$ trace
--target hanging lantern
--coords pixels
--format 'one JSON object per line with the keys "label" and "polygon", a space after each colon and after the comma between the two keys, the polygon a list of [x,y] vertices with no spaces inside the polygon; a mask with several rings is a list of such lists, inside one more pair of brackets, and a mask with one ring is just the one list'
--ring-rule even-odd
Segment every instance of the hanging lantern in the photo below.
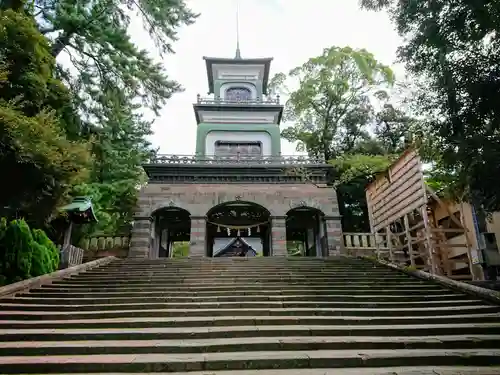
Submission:
{"label": "hanging lantern", "polygon": [[260,233],[260,226],[257,226],[257,228],[256,232],[259,233]]}
{"label": "hanging lantern", "polygon": [[221,231],[221,230],[220,226],[217,226],[217,232],[220,233]]}
{"label": "hanging lantern", "polygon": [[226,228],[227,230],[227,235],[230,236],[231,232],[230,233],[230,228]]}
{"label": "hanging lantern", "polygon": [[247,229],[248,236],[251,236],[251,228],[250,227],[248,228]]}
{"label": "hanging lantern", "polygon": [[240,229],[238,229],[237,232],[237,237],[240,237]]}

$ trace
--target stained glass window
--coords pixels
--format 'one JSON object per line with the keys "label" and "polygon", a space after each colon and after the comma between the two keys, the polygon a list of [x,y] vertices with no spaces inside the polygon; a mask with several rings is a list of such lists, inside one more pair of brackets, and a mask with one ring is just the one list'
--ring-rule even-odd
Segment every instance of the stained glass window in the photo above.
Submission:
{"label": "stained glass window", "polygon": [[245,87],[231,87],[225,91],[225,100],[236,101],[247,101],[252,99],[252,95],[251,90]]}

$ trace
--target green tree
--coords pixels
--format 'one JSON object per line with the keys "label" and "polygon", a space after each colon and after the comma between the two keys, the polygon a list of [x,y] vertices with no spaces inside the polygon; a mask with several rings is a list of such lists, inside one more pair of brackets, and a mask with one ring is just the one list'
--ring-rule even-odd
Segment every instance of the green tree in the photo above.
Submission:
{"label": "green tree", "polygon": [[2,276],[4,275],[6,282],[9,283],[20,281],[31,277],[31,270],[32,256],[33,240],[29,225],[23,220],[13,220],[8,224],[3,237],[3,246],[6,251],[4,260]]}
{"label": "green tree", "polygon": [[389,167],[391,161],[395,159],[398,155],[374,155],[352,154],[345,154],[330,162],[335,166],[337,177],[334,185],[337,192],[340,213],[342,216],[342,223],[343,231],[348,232],[369,232],[371,231],[368,213],[365,189],[368,184],[372,181],[375,175]]}
{"label": "green tree", "polygon": [[404,2],[400,1],[364,0],[361,5],[371,9],[387,9],[405,43],[399,48],[399,57],[405,63],[408,70],[423,81],[424,89],[418,104],[427,119],[423,130],[432,142],[427,145],[439,152],[439,168],[455,179],[454,185],[459,195],[488,211],[500,211],[500,110],[498,106],[500,99],[500,44],[498,38],[500,27],[500,8],[497,1],[490,0],[482,1],[458,0],[452,2],[429,0]]}
{"label": "green tree", "polygon": [[0,64],[0,143],[3,147],[0,156],[0,169],[5,176],[9,176],[9,183],[4,184],[0,198],[0,214],[7,217],[24,216],[28,220],[41,226],[51,215],[57,205],[63,201],[71,186],[85,178],[89,155],[86,143],[71,139],[73,127],[64,122],[68,118],[73,125],[77,122],[70,93],[59,81],[53,78],[55,63],[46,40],[38,31],[32,15],[22,10],[18,12],[11,9],[0,10],[0,43],[1,47]]}
{"label": "green tree", "polygon": [[[332,47],[324,50],[322,55],[310,59],[301,66],[291,70],[288,75],[279,72],[271,81],[271,87],[276,91],[284,92],[289,97],[285,106],[284,120],[293,122],[293,125],[282,132],[283,137],[292,142],[298,141],[298,151],[307,151],[310,155],[330,160],[341,154],[354,148],[359,142],[370,138],[365,126],[373,119],[374,113],[371,101],[375,97],[387,97],[383,90],[390,87],[395,79],[390,68],[378,62],[373,55],[365,50],[356,50],[349,47]],[[287,87],[288,80],[290,84],[298,84],[297,88],[291,91]]]}
{"label": "green tree", "polygon": [[[144,138],[150,134],[150,124],[137,114],[139,108],[148,108],[157,114],[165,102],[172,94],[181,90],[180,85],[168,77],[162,63],[154,61],[148,53],[134,45],[129,32],[131,17],[139,17],[162,56],[167,53],[173,53],[172,44],[177,38],[176,31],[179,27],[193,23],[197,16],[181,0],[170,0],[159,2],[152,0],[97,0],[93,1],[63,0],[35,0],[32,5],[36,11],[39,31],[49,40],[51,55],[56,58],[66,54],[73,66],[69,69],[59,66],[58,75],[74,93],[80,114],[83,120],[79,127],[80,135],[88,137],[92,144],[93,165],[90,171],[90,178],[85,183],[76,185],[72,193],[92,196],[100,223],[85,227],[82,234],[98,231],[112,234],[130,223],[138,191],[144,177],[140,166],[146,159],[151,150]],[[4,4],[11,7],[18,3],[13,1]]]}
{"label": "green tree", "polygon": [[381,111],[376,116],[376,124],[374,130],[375,138],[383,148],[384,153],[391,154],[401,153],[406,147],[411,140],[411,134],[418,122],[413,118],[401,110],[394,107],[391,103],[386,103]]}
{"label": "green tree", "polygon": [[94,128],[92,139],[92,149],[93,163],[90,182],[76,186],[74,190],[75,195],[83,195],[92,197],[98,218],[98,223],[85,227],[86,233],[99,232],[113,235],[126,230],[127,226],[131,223],[136,205],[137,193],[142,184],[146,182],[146,177],[141,165],[147,161],[153,151],[146,137],[151,134],[151,124],[135,112],[139,106],[130,104],[131,100],[125,97],[123,93],[113,92],[110,88],[108,101],[113,102],[111,106],[103,110],[105,119],[99,128]]}
{"label": "green tree", "polygon": [[98,123],[102,117],[102,109],[107,106],[107,93],[103,93],[101,87],[107,86],[123,92],[129,97],[141,99],[143,105],[157,112],[171,95],[180,90],[180,84],[168,78],[162,63],[155,62],[147,53],[136,46],[132,41],[129,32],[131,17],[139,17],[148,33],[162,55],[173,52],[172,44],[177,38],[176,32],[179,27],[193,23],[197,16],[186,5],[184,1],[176,0],[157,1],[153,0],[97,0],[91,1],[69,0],[34,0],[33,6],[37,13],[40,32],[50,40],[52,57],[57,57],[64,52],[69,56],[73,69],[61,69],[60,73],[65,82],[73,87],[79,98],[80,109],[90,123]]}

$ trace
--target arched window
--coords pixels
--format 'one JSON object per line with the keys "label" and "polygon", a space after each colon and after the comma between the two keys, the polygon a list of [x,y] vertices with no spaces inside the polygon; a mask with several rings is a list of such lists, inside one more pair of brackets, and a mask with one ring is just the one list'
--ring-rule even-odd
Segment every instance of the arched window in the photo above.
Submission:
{"label": "arched window", "polygon": [[247,101],[252,99],[252,94],[251,90],[245,87],[230,87],[232,88],[228,88],[225,92],[225,100],[234,101]]}

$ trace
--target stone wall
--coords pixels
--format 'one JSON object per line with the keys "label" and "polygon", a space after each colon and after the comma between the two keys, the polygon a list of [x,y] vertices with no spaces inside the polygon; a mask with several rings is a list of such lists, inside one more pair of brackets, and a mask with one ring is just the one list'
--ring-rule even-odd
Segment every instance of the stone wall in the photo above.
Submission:
{"label": "stone wall", "polygon": [[178,207],[187,210],[190,214],[192,219],[190,256],[196,257],[205,256],[205,218],[210,209],[220,204],[235,201],[243,201],[256,203],[269,210],[273,221],[272,238],[273,256],[286,256],[286,235],[284,223],[287,212],[296,207],[305,206],[319,209],[325,214],[326,224],[326,233],[328,237],[328,254],[332,255],[338,252],[341,246],[341,224],[336,194],[335,190],[331,188],[319,188],[310,184],[247,184],[178,184],[174,185],[154,184],[148,184],[140,192],[134,228],[132,234],[129,256],[134,257],[149,257],[151,223],[149,219],[157,210],[167,207]]}
{"label": "stone wall", "polygon": [[276,184],[253,184],[249,185],[229,184],[183,184],[175,185],[149,184],[141,190],[139,197],[139,206],[136,215],[142,217],[150,216],[155,211],[164,207],[175,206],[185,209],[193,216],[205,216],[210,209],[219,204],[239,200],[257,203],[268,209],[272,216],[285,216],[290,209],[303,205],[319,209],[326,215],[338,217],[339,213],[336,192],[331,188],[321,188],[308,184],[286,184],[282,185]]}

